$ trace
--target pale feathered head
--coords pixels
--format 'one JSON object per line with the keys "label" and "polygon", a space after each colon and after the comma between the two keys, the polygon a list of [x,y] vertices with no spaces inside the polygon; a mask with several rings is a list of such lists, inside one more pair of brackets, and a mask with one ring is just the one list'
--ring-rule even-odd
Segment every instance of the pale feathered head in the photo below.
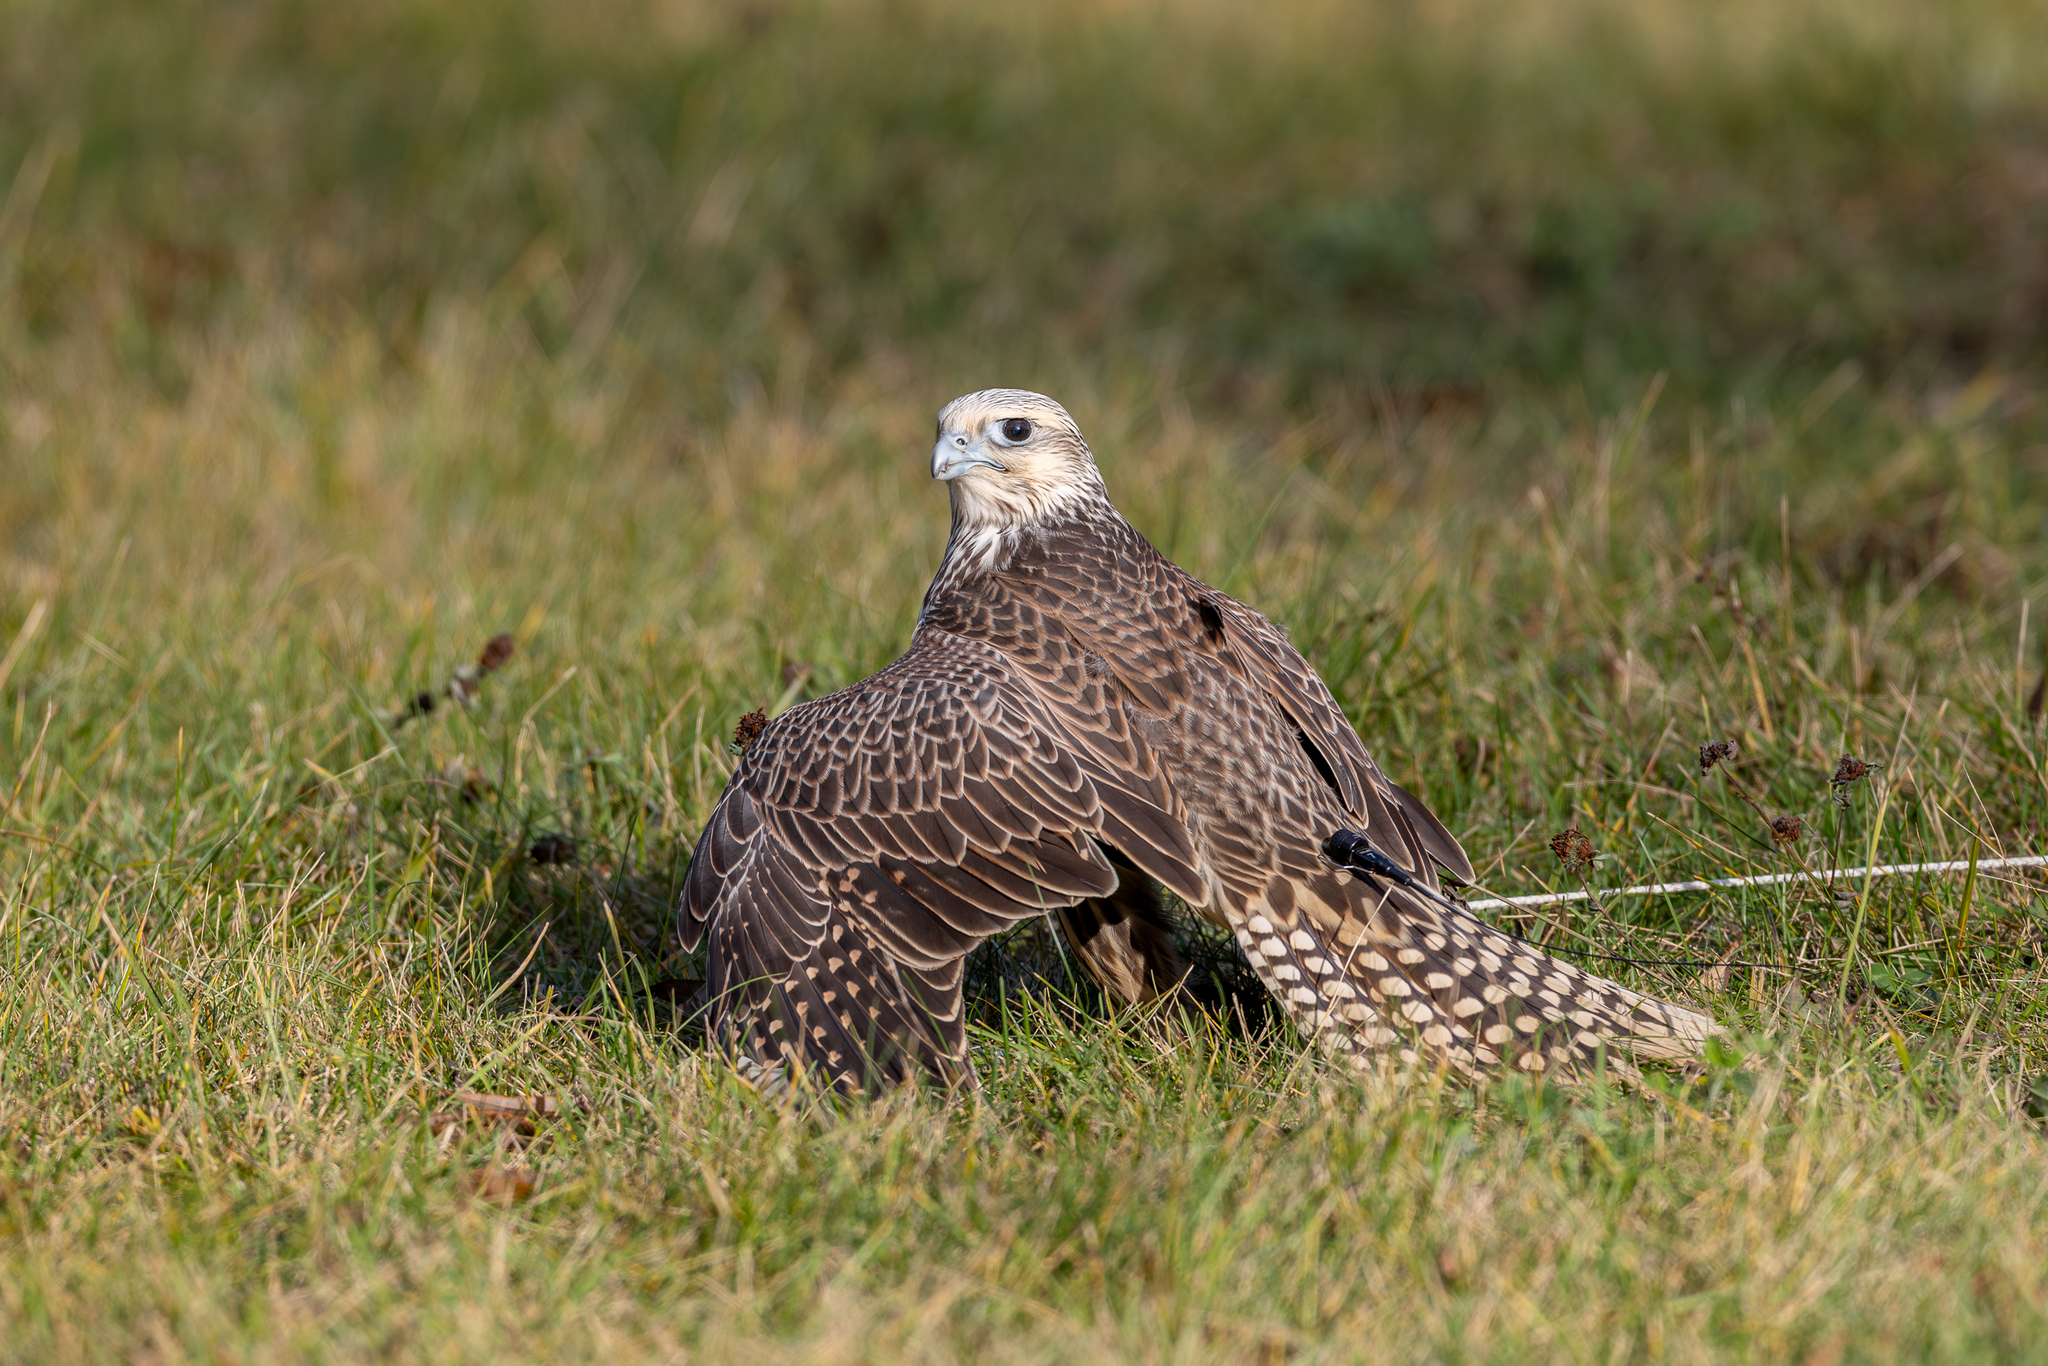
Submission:
{"label": "pale feathered head", "polygon": [[1038,393],[992,388],[957,398],[940,411],[932,464],[933,478],[949,482],[956,523],[975,527],[1023,528],[1107,497],[1092,456],[1073,419],[1060,404]]}

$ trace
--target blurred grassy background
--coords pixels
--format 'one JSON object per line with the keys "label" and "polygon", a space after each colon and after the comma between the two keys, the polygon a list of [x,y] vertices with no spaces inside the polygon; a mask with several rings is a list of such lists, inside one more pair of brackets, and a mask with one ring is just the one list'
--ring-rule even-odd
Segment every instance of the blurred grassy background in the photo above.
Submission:
{"label": "blurred grassy background", "polygon": [[[252,452],[296,546],[359,550],[392,534],[383,488],[446,532],[573,467],[584,480],[688,481],[694,506],[733,424],[776,419],[831,433],[841,459],[885,463],[944,396],[999,381],[1062,395],[1107,446],[1185,416],[1246,459],[1322,462],[1347,442],[1393,451],[1414,427],[1459,429],[1460,491],[1516,496],[1563,432],[1627,414],[1658,375],[1660,454],[1681,460],[1694,433],[1731,477],[1729,522],[1761,526],[1791,488],[1802,559],[1855,586],[1875,567],[1909,580],[1963,530],[2008,547],[2039,532],[2044,466],[2034,395],[2048,310],[2048,141],[2035,63],[2048,21],[2027,4],[1586,4],[1292,5],[1276,16],[1201,5],[1042,6],[1004,19],[949,5],[460,5],[8,5],[0,64],[0,168],[13,168],[0,233],[10,487],[0,497],[10,542],[50,559],[54,507],[117,506],[146,463],[86,439],[71,411],[110,403],[172,423],[224,387],[248,420],[276,423]],[[1966,421],[1994,423],[1995,451],[1899,455],[1902,433],[1963,391]],[[473,384],[512,388],[492,431],[369,431],[449,401],[475,421]]]}
{"label": "blurred grassy background", "polygon": [[95,332],[177,395],[182,339],[248,323],[278,307],[370,325],[389,365],[409,372],[442,309],[487,298],[558,363],[631,341],[640,396],[713,421],[759,384],[785,399],[831,397],[857,373],[892,389],[909,374],[952,393],[994,368],[1108,387],[1105,370],[1167,371],[1205,410],[1297,410],[1379,388],[1468,403],[1508,382],[1582,391],[1600,412],[1659,370],[1704,399],[1779,394],[1853,360],[1881,381],[1924,382],[2039,358],[2048,279],[2039,248],[2048,215],[2038,78],[2041,14],[2026,4],[1472,4],[1293,5],[1263,16],[1222,5],[1049,5],[1001,18],[950,4],[493,6],[9,5],[0,164],[18,167],[6,236],[13,322],[39,341]]}
{"label": "blurred grassy background", "polygon": [[[1448,1356],[1973,1356],[2048,1341],[2048,1200],[2039,1178],[2048,1040],[2039,882],[1899,882],[1847,902],[1795,888],[1521,920],[1523,930],[1646,957],[1735,954],[1768,970],[1627,972],[1737,1026],[1703,1082],[1647,1097],[1374,1091],[1301,1067],[1292,1038],[1162,1040],[1153,1025],[1010,1021],[979,1113],[908,1097],[827,1130],[759,1114],[634,994],[672,969],[672,890],[746,710],[851,682],[900,650],[946,531],[923,455],[938,405],[988,383],[1043,388],[1076,411],[1121,507],[1172,556],[1290,625],[1393,776],[1426,792],[1503,892],[1557,880],[1546,840],[1577,822],[1606,854],[1594,883],[2040,848],[2048,459],[2048,11],[2002,2],[1049,4],[1002,16],[963,4],[0,4],[0,1308],[18,1355],[57,1358],[736,1352],[1045,1358]],[[550,1147],[435,1138],[413,1118],[457,1086],[581,1095],[592,1108]],[[397,719],[499,630],[518,645],[472,709]],[[474,1171],[524,1162],[543,1193],[509,1212],[480,1197]],[[1887,764],[1838,806],[1826,780],[1844,751]],[[1754,812],[1692,756],[1728,737]],[[1803,840],[1773,849],[1764,816],[1802,817]],[[573,863],[535,863],[541,834],[573,843]],[[1045,944],[988,965],[1013,983]]]}

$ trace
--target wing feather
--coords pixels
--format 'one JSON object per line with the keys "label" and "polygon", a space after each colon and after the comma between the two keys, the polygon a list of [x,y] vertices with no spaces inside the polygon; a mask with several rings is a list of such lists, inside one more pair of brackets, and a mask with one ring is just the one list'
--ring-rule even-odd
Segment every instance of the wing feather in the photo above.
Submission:
{"label": "wing feather", "polygon": [[1441,821],[1420,799],[1382,775],[1378,775],[1378,784],[1389,797],[1394,808],[1406,819],[1411,841],[1458,883],[1468,885],[1476,879],[1475,870],[1462,846]]}
{"label": "wing feather", "polygon": [[[902,660],[862,684],[785,712],[750,745],[701,835],[685,886],[680,917],[686,948],[710,936],[709,982],[715,1030],[762,1062],[814,1071],[830,1085],[853,1090],[918,1071],[956,1080],[967,1077],[959,964],[982,939],[1049,909],[1115,893],[1120,878],[1097,844],[1108,812],[1086,765],[1075,759],[1069,734],[1001,653],[979,642],[925,631]],[[1193,856],[1188,839],[1161,812],[1151,821],[1155,863]],[[1118,791],[1119,810],[1143,807]]]}
{"label": "wing feather", "polygon": [[[1344,807],[1381,835],[1383,846],[1399,838],[1401,847],[1382,851],[1409,864],[1410,871],[1434,885],[1434,864],[1463,884],[1474,878],[1473,867],[1461,845],[1419,799],[1384,776],[1325,684],[1279,629],[1254,609],[1189,577],[1190,596],[1199,615],[1204,607],[1215,614],[1227,660],[1244,676],[1267,692],[1322,758]],[[1396,810],[1407,818],[1404,824],[1390,819]]]}
{"label": "wing feather", "polygon": [[1260,613],[1224,593],[1201,584],[1188,576],[1191,610],[1198,614],[1204,604],[1219,617],[1225,653],[1246,675],[1257,681],[1322,753],[1331,766],[1344,804],[1351,811],[1363,813],[1372,767],[1369,755],[1329,690],[1278,629]]}

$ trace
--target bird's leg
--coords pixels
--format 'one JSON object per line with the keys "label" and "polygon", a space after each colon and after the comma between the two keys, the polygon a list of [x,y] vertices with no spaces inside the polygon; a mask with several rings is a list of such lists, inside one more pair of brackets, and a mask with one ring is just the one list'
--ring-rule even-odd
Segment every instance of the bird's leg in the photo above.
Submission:
{"label": "bird's leg", "polygon": [[1062,929],[1087,973],[1115,1004],[1140,1005],[1175,990],[1189,969],[1174,940],[1174,920],[1156,883],[1114,854],[1120,879],[1119,887],[1108,897],[1092,899],[1055,910]]}

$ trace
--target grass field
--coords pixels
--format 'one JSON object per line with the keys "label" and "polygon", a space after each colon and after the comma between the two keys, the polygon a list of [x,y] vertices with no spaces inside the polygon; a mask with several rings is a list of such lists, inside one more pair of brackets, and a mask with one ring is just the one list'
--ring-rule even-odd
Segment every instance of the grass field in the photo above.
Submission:
{"label": "grass field", "polygon": [[[61,1361],[542,1360],[2048,1360],[2048,880],[2005,874],[1823,885],[1832,866],[2042,852],[2048,551],[2048,16],[2023,3],[1565,4],[1053,4],[1004,20],[963,4],[80,4],[0,0],[0,1359]],[[1703,1073],[1629,1091],[1353,1079],[1286,1031],[1172,1016],[1102,1018],[1041,933],[986,952],[979,1105],[905,1093],[834,1116],[777,1112],[710,1059],[650,984],[684,974],[669,920],[690,846],[728,771],[736,719],[859,679],[901,649],[947,528],[924,456],[940,403],[987,383],[1045,389],[1076,412],[1125,514],[1178,561],[1289,625],[1392,776],[1425,792],[1501,894],[1574,886],[1547,845],[1575,824],[1599,849],[1588,886],[1808,867],[1814,883],[1519,915],[1516,928],[1568,948],[1763,967],[1618,970],[1727,1023]],[[560,1112],[526,1126],[444,1121],[459,1090],[552,1098]],[[462,707],[445,687],[500,632],[514,648]],[[1739,757],[1702,775],[1698,747],[1721,739]],[[1883,766],[1831,788],[1845,754]]]}

